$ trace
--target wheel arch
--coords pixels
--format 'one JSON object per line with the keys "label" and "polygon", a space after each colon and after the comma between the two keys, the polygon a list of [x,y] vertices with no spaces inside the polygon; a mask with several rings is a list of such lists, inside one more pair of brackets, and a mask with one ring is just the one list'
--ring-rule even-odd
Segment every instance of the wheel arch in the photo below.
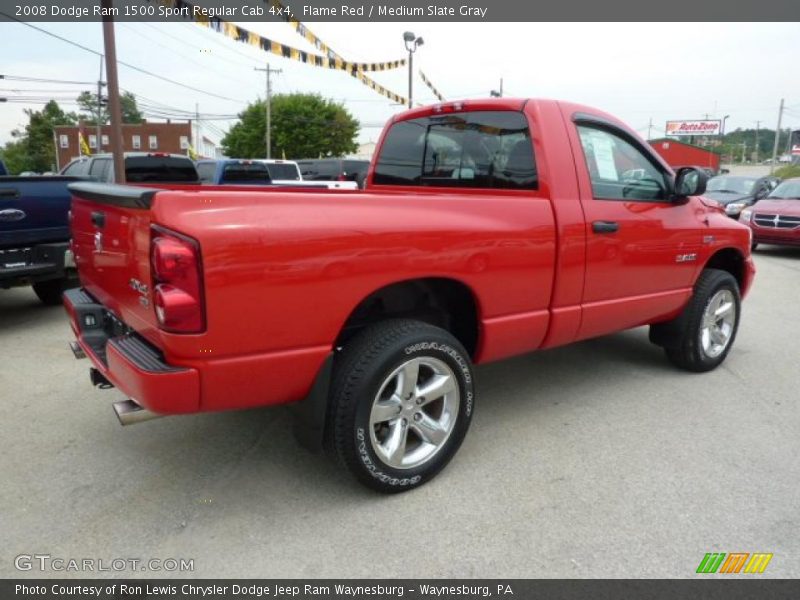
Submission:
{"label": "wheel arch", "polygon": [[728,272],[736,279],[740,289],[743,289],[745,282],[745,257],[738,248],[728,247],[718,250],[713,254],[709,258],[698,273],[698,278],[701,272],[710,268],[717,269]]}
{"label": "wheel arch", "polygon": [[475,293],[468,285],[457,279],[432,277],[412,279],[391,283],[373,291],[362,299],[353,309],[339,331],[333,347],[344,346],[350,338],[365,327],[385,319],[394,318],[412,318],[441,327],[451,333],[464,347],[470,356],[474,358],[478,348],[480,307]]}

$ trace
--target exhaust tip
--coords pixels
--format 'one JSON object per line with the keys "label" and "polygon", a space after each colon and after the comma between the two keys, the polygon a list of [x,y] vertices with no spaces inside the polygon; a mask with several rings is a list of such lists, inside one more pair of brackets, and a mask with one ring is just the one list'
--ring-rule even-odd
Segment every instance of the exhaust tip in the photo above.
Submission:
{"label": "exhaust tip", "polygon": [[89,372],[92,385],[101,389],[109,389],[114,387],[112,383],[96,368],[92,367]]}
{"label": "exhaust tip", "polygon": [[130,425],[142,422],[161,417],[162,415],[155,413],[143,408],[133,400],[116,401],[113,405],[114,410],[122,426]]}
{"label": "exhaust tip", "polygon": [[82,359],[86,358],[86,354],[77,341],[72,341],[68,343],[73,354],[76,359]]}

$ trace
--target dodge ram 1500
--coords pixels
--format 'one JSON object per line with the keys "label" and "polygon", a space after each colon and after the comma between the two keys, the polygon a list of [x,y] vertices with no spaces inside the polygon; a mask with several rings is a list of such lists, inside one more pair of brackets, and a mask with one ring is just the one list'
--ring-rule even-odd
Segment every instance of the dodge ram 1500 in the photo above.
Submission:
{"label": "dodge ram 1500", "polygon": [[72,247],[83,287],[65,292],[65,303],[77,341],[72,351],[91,360],[94,383],[115,386],[129,398],[114,405],[123,425],[157,416],[295,403],[305,441],[321,440],[363,484],[387,492],[408,490],[429,480],[449,462],[464,439],[476,406],[473,365],[645,325],[675,366],[700,373],[721,364],[733,345],[740,317],[740,302],[754,279],[750,229],[728,218],[717,203],[702,198],[707,175],[701,169],[683,168],[674,173],[635,132],[612,116],[587,107],[558,101],[503,99],[448,103],[410,110],[393,118],[383,131],[364,191],[204,188],[186,190],[150,189],[86,183],[72,184]]}

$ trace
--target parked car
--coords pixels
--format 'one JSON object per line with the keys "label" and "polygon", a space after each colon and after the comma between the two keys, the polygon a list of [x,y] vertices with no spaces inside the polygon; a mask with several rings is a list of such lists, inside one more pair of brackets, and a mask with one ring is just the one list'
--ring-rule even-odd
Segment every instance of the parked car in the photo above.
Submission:
{"label": "parked car", "polygon": [[739,219],[742,210],[768,195],[778,184],[781,180],[771,176],[758,178],[754,177],[726,175],[722,175],[709,179],[705,196],[722,204],[727,215],[735,219]]}
{"label": "parked car", "polygon": [[783,181],[764,199],[759,201],[749,208],[742,211],[741,220],[749,225],[753,234],[752,246],[754,250],[759,243],[794,246],[800,246],[800,177]]}
{"label": "parked car", "polygon": [[304,180],[319,181],[352,181],[357,183],[359,188],[363,188],[366,178],[370,163],[365,160],[330,158],[328,159],[305,159],[297,161]]}
{"label": "parked car", "polygon": [[[130,152],[124,154],[126,183],[130,184],[157,183],[199,184],[200,180],[193,162],[189,157],[175,154],[161,153]],[[115,179],[114,174],[113,157],[110,153],[78,157],[69,163],[60,171],[61,175],[89,178],[95,181],[113,183]]]}
{"label": "parked car", "polygon": [[[77,338],[76,357],[89,356],[95,383],[115,386],[130,399],[114,404],[123,425],[158,416],[296,403],[298,433],[306,443],[329,446],[361,483],[384,492],[407,491],[433,478],[456,453],[469,427],[477,398],[472,365],[650,324],[650,337],[679,368],[702,373],[718,367],[732,348],[739,322],[741,301],[755,276],[747,227],[728,218],[716,203],[702,197],[707,180],[704,171],[688,167],[675,172],[631,129],[607,113],[565,102],[500,98],[416,108],[394,117],[384,130],[364,191],[205,188],[201,191],[174,191],[83,183],[73,184],[73,244],[83,288],[65,292],[65,305]],[[622,174],[640,169],[644,175],[629,179]]]}
{"label": "parked car", "polygon": [[267,167],[263,162],[256,160],[230,159],[203,159],[195,163],[201,183],[219,185],[229,184],[244,185],[269,185],[272,181]]}
{"label": "parked car", "polygon": [[297,162],[293,161],[270,159],[261,160],[267,167],[270,177],[274,181],[302,181],[302,177]]}
{"label": "parked car", "polygon": [[71,197],[66,185],[79,179],[72,177],[55,176],[39,177],[7,177],[0,177],[0,287],[5,288],[32,285],[34,292],[43,303],[50,305],[61,304],[61,295],[64,290],[77,284],[75,265],[68,243],[69,239],[68,215]]}
{"label": "parked car", "polygon": [[[347,182],[320,182],[304,181],[300,175],[296,163],[289,161],[270,161],[258,159],[205,159],[197,161],[196,165],[201,181],[205,185],[237,185],[283,187],[291,187],[296,186],[308,188],[356,189],[357,185]],[[272,175],[279,175],[288,179],[275,179]]]}
{"label": "parked car", "polygon": [[[109,182],[114,180],[111,155],[100,154],[76,159],[68,164],[59,175],[0,177],[0,287],[6,289],[11,287],[32,285],[34,291],[42,302],[49,305],[60,305],[62,291],[77,284],[77,275],[69,243],[68,215],[71,198],[67,185],[71,182],[90,179]],[[167,183],[198,184],[197,173],[191,160],[182,156],[158,154],[132,153],[125,155],[126,178],[132,183],[162,184]]]}

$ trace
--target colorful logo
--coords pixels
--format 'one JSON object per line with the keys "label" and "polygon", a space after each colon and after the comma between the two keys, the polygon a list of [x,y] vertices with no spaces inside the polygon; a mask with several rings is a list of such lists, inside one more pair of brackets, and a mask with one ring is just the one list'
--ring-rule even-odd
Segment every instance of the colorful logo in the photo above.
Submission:
{"label": "colorful logo", "polygon": [[731,574],[737,574],[741,572],[750,574],[763,573],[774,555],[771,553],[706,553],[704,557],[697,568],[696,572],[706,574],[712,573]]}

